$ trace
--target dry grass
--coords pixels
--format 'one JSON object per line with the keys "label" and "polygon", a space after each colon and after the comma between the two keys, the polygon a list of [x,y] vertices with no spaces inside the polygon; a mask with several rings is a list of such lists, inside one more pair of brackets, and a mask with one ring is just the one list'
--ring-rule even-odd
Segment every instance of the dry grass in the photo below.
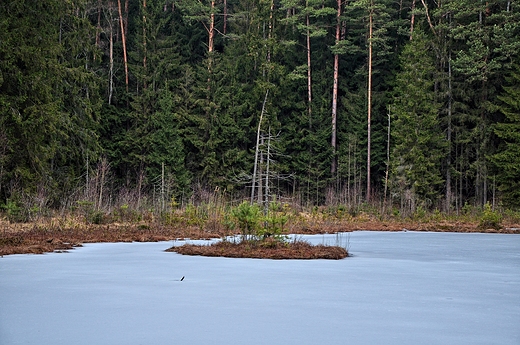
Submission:
{"label": "dry grass", "polygon": [[[0,219],[0,255],[31,253],[40,253],[69,250],[84,243],[105,242],[160,241],[187,238],[193,239],[220,238],[232,234],[226,231],[222,223],[208,222],[201,224],[184,221],[167,223],[152,219],[139,222],[112,222],[108,224],[86,224],[84,219],[68,217],[46,218],[30,223],[12,223],[4,219]],[[321,214],[315,215],[301,212],[291,217],[285,228],[285,233],[300,234],[318,234],[344,232],[361,230],[398,231],[405,229],[418,231],[520,233],[518,219],[504,220],[502,229],[481,229],[477,220],[473,221],[449,220],[445,219],[421,221],[403,220],[397,219],[381,220],[365,214],[355,217],[345,217],[341,218],[325,217]],[[284,247],[269,248],[270,243],[255,249],[249,248],[221,247],[228,245],[224,243],[211,250],[230,251],[228,256],[281,258],[289,249]],[[313,251],[306,254],[307,258],[315,258],[322,249],[317,246],[311,250],[293,244],[289,246],[294,259],[300,252]],[[208,250],[206,247],[198,250]]]}
{"label": "dry grass", "polygon": [[345,258],[349,255],[346,249],[338,246],[312,245],[304,241],[282,242],[271,240],[264,241],[244,241],[236,243],[227,241],[217,242],[210,245],[204,245],[186,244],[182,246],[172,247],[166,251],[175,252],[186,255],[196,255],[214,257],[251,258],[274,259],[332,259],[336,260]]}
{"label": "dry grass", "polygon": [[38,254],[55,251],[65,251],[81,245],[83,243],[116,242],[153,242],[171,240],[181,238],[201,239],[210,238],[219,238],[227,234],[202,231],[197,227],[176,228],[155,223],[151,224],[140,223],[136,224],[127,223],[127,224],[116,223],[104,225],[73,223],[67,225],[51,222],[44,224],[9,224],[5,222],[0,222],[1,227],[0,234],[0,255],[31,253]]}
{"label": "dry grass", "polygon": [[404,230],[417,231],[452,232],[471,233],[475,232],[482,233],[519,233],[520,225],[518,222],[510,222],[504,221],[501,229],[480,228],[478,220],[468,221],[440,219],[442,220],[402,220],[398,218],[393,218],[380,220],[375,217],[363,215],[359,217],[352,217],[340,219],[316,217],[301,217],[292,221],[287,227],[288,233],[299,234],[322,234],[342,232],[361,231],[400,231]]}

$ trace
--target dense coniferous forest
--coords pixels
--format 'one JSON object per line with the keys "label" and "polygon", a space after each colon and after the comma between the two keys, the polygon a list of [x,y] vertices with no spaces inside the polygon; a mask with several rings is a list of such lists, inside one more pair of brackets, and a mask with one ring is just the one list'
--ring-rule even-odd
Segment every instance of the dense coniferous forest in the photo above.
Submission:
{"label": "dense coniferous forest", "polygon": [[0,3],[0,203],[4,208],[25,207],[30,210],[63,209],[85,200],[103,208],[118,202],[156,209],[199,202],[206,194],[224,190],[231,200],[286,200],[302,206],[378,204],[405,214],[421,209],[457,212],[466,206],[501,205],[512,208],[520,207],[520,2],[497,0],[173,0],[19,0]]}

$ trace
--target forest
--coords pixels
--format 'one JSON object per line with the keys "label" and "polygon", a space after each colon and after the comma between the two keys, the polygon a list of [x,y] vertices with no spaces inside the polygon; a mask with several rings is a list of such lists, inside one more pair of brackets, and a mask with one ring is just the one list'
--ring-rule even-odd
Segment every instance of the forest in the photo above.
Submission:
{"label": "forest", "polygon": [[0,205],[4,211],[27,210],[28,215],[73,207],[87,202],[102,210],[120,205],[157,210],[196,204],[218,194],[232,201],[270,202],[279,201],[309,207],[328,205],[372,205],[404,215],[423,210],[457,213],[468,207],[520,208],[520,4],[516,1],[492,0],[41,0],[13,0],[0,3]]}

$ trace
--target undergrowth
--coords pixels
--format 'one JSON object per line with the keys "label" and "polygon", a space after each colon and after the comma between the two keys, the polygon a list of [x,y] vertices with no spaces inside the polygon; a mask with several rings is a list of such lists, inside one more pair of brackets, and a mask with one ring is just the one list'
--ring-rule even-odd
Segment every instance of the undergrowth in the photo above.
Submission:
{"label": "undergrowth", "polygon": [[518,233],[520,226],[520,211],[504,210],[499,206],[494,207],[488,203],[482,208],[474,207],[467,204],[458,212],[445,213],[437,209],[429,210],[419,208],[407,217],[402,217],[398,209],[389,207],[384,215],[373,206],[350,207],[343,205],[304,208],[290,203],[272,202],[267,206],[227,200],[217,193],[213,193],[207,200],[182,206],[172,201],[165,209],[156,210],[152,205],[144,202],[140,204],[129,201],[102,207],[89,200],[77,200],[65,209],[53,210],[20,200],[9,200],[0,207],[0,253],[25,252],[45,252],[60,247],[62,243],[103,242],[145,240],[165,240],[179,238],[221,238],[231,235],[240,235],[240,239],[250,244],[263,243],[263,247],[274,247],[288,243],[288,234],[311,234],[342,233],[357,230],[384,230],[399,231],[405,229],[412,230],[466,232],[495,232]]}

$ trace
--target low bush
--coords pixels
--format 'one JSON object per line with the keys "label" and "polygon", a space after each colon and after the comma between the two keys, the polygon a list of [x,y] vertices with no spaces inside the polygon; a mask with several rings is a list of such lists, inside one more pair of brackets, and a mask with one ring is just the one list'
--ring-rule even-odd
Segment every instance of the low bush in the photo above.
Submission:
{"label": "low bush", "polygon": [[9,221],[14,222],[21,222],[26,221],[26,217],[24,216],[24,212],[22,212],[22,209],[17,202],[11,200],[7,200],[6,204],[1,206],[1,208],[6,211],[5,212]]}
{"label": "low bush", "polygon": [[502,217],[498,212],[494,211],[489,203],[484,204],[484,209],[480,218],[479,227],[483,229],[494,229],[498,230],[502,228]]}

